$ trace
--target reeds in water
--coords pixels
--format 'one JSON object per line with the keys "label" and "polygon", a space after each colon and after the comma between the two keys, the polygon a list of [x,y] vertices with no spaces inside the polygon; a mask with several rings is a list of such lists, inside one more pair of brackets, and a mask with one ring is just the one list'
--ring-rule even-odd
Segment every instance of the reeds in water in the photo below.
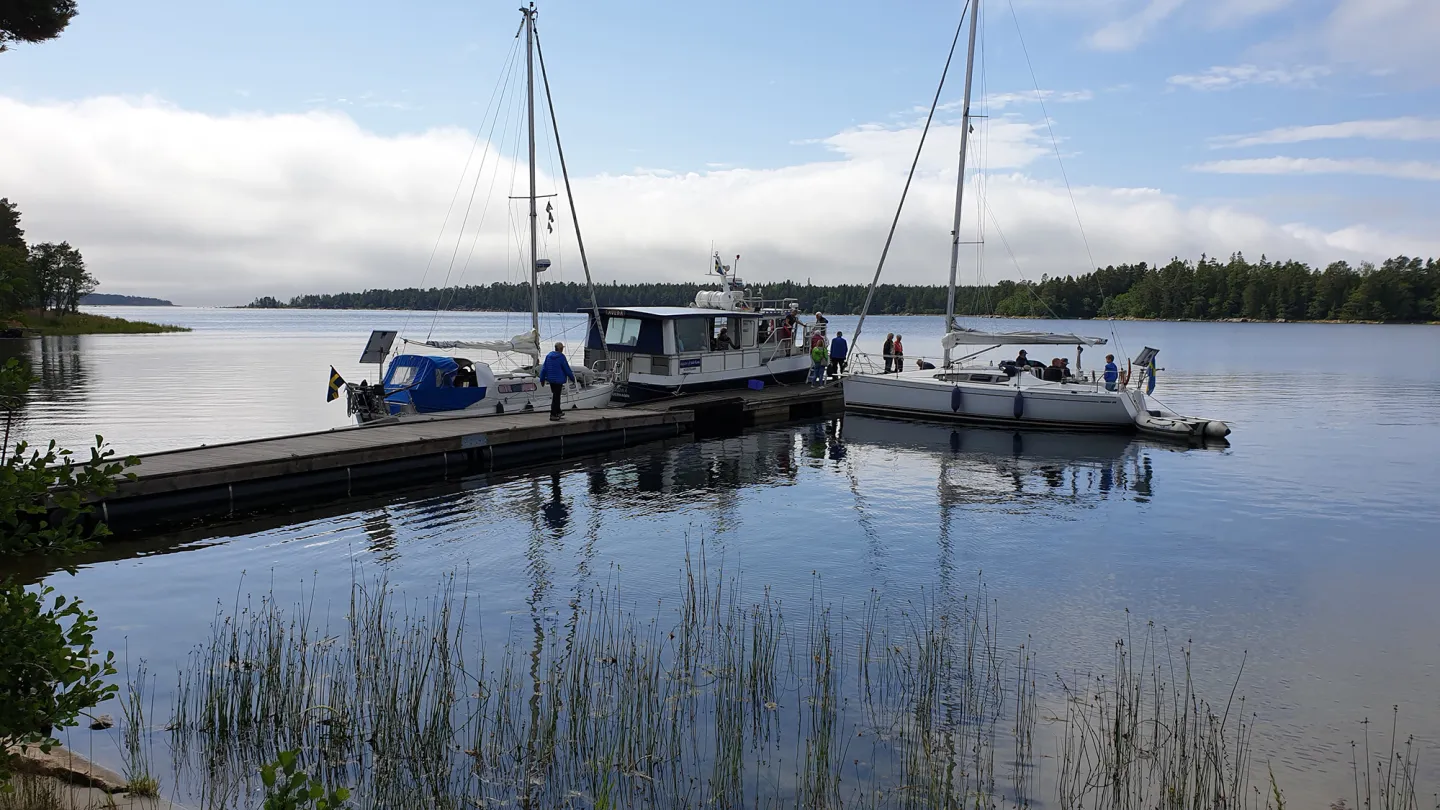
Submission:
{"label": "reeds in water", "polygon": [[[850,608],[828,604],[818,577],[802,609],[790,613],[767,589],[747,600],[741,581],[707,565],[702,547],[698,561],[685,560],[677,602],[636,608],[613,582],[571,602],[567,614],[516,620],[501,648],[487,650],[454,577],[424,599],[405,601],[383,580],[352,582],[347,613],[337,627],[316,619],[313,603],[284,609],[268,596],[220,615],[180,676],[170,729],[179,773],[203,807],[242,807],[256,795],[255,772],[284,750],[300,750],[305,768],[330,786],[349,786],[357,806],[387,808],[534,807],[635,808],[644,807],[965,808],[1051,805],[1034,753],[1042,702],[1063,706],[1051,729],[1057,738],[1053,802],[1063,808],[1256,808],[1284,806],[1279,787],[1251,785],[1253,720],[1235,689],[1216,706],[1197,694],[1187,645],[1176,649],[1153,626],[1117,641],[1111,672],[1057,680],[1052,694],[1041,695],[1029,641],[1013,650],[1002,648],[995,607],[981,583],[972,595],[890,603],[877,592]],[[1356,807],[1416,810],[1417,762],[1406,745],[1356,781]],[[1010,758],[1009,767],[996,769],[997,751]]]}

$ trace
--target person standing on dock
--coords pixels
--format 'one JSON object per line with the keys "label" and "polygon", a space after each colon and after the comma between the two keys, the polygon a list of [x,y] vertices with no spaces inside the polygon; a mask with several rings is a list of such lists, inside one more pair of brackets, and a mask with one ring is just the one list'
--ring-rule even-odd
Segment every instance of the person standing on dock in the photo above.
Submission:
{"label": "person standing on dock", "polygon": [[828,361],[828,353],[823,339],[817,343],[812,343],[811,353],[812,367],[806,383],[823,385],[826,381],[826,368]]}
{"label": "person standing on dock", "polygon": [[564,344],[558,341],[554,346],[554,350],[545,358],[540,375],[541,384],[549,384],[552,394],[550,421],[558,421],[564,417],[561,405],[563,387],[566,383],[575,381],[575,376],[563,352]]}
{"label": "person standing on dock", "polygon": [[848,344],[843,335],[843,331],[837,330],[837,334],[830,344],[829,354],[830,360],[830,372],[833,377],[844,373],[848,354]]}

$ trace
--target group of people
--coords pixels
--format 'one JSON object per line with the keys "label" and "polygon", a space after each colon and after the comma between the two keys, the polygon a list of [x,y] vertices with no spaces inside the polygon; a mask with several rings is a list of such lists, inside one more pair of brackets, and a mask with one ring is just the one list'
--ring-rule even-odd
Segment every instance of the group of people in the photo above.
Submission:
{"label": "group of people", "polygon": [[821,314],[817,312],[817,323],[822,324],[812,335],[810,342],[810,355],[812,363],[807,382],[812,385],[824,383],[827,378],[837,376],[845,371],[848,360],[849,346],[842,331],[837,331],[836,336],[827,343]]}
{"label": "group of people", "polygon": [[[1037,370],[1037,374],[1047,381],[1063,382],[1075,377],[1067,358],[1052,358],[1050,365],[1028,358],[1027,350],[1021,349],[1014,361],[1001,362],[1001,367],[1011,376],[1029,370]],[[1102,380],[1103,379],[1107,391],[1115,391],[1121,382],[1121,376],[1113,354],[1107,354]]]}
{"label": "group of people", "polygon": [[885,365],[883,373],[898,373],[903,370],[904,353],[903,342],[903,336],[888,332],[882,347],[882,353]]}

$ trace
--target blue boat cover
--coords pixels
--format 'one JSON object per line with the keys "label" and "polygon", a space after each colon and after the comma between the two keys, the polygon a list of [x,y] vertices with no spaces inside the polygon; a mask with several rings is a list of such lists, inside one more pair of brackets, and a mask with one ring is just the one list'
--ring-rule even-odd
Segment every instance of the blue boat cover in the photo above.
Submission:
{"label": "blue boat cover", "polygon": [[418,413],[433,413],[464,409],[482,400],[488,391],[485,387],[454,387],[454,380],[459,367],[454,359],[447,356],[399,355],[392,362],[383,381],[390,414],[398,414],[406,411],[410,405]]}

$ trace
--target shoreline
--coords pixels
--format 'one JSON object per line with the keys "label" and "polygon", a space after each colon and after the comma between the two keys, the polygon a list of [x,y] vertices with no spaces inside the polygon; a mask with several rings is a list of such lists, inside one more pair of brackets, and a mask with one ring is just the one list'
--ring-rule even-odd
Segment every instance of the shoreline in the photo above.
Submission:
{"label": "shoreline", "polygon": [[[956,318],[971,318],[1005,320],[1103,322],[1109,321],[1175,323],[1337,324],[1420,326],[1440,326],[1440,321],[1394,321],[1326,319],[1257,319],[1240,317],[1211,319],[1193,318],[1147,318],[1132,316],[1123,316],[1110,318],[1094,317],[1055,318],[1051,317],[988,314],[972,315],[957,314]],[[337,312],[429,312],[429,310],[389,307],[258,307],[240,305],[218,308],[229,310]],[[942,312],[871,313],[865,317],[945,317]],[[452,308],[441,313],[507,313],[513,311],[508,309],[470,308]],[[858,317],[858,313],[842,313],[830,312],[831,317]],[[586,314],[567,311],[545,311],[540,314]]]}
{"label": "shoreline", "polygon": [[153,334],[191,332],[189,327],[143,321],[132,321],[110,316],[80,312],[72,313],[41,313],[33,311],[18,313],[7,319],[0,319],[0,337],[11,338],[20,338],[101,334]]}

